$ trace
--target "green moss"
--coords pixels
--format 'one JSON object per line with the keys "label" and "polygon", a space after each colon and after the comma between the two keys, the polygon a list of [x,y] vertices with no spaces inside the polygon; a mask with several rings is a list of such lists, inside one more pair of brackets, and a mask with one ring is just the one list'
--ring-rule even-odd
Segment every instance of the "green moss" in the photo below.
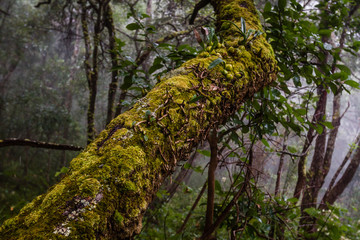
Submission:
{"label": "green moss", "polygon": [[123,221],[124,221],[124,217],[116,210],[115,209],[114,218],[114,219],[117,224],[122,225]]}
{"label": "green moss", "polygon": [[86,179],[81,181],[79,187],[79,192],[81,196],[86,197],[90,196],[91,197],[95,197],[98,192],[99,194],[99,192],[101,185],[99,181],[97,179],[93,178],[88,178]]}

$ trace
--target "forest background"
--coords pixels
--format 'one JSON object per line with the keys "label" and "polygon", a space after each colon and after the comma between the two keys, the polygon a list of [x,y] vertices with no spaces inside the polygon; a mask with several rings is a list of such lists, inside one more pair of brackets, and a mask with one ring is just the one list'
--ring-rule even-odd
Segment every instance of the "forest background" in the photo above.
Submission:
{"label": "forest background", "polygon": [[[217,220],[231,203],[231,197],[237,196],[236,202],[217,228],[217,238],[222,239],[244,237],[256,239],[294,238],[298,237],[324,239],[359,239],[359,185],[360,141],[360,112],[357,106],[359,99],[359,1],[256,1],[265,32],[256,32],[228,21],[224,28],[238,28],[239,33],[246,35],[244,46],[264,34],[273,47],[279,68],[278,81],[265,88],[251,99],[225,124],[217,129],[216,137],[203,142],[190,157],[179,163],[177,169],[163,186],[147,213],[140,239],[192,238],[201,236],[215,220],[209,221],[209,210]],[[38,195],[43,193],[67,173],[70,161],[116,116],[132,107],[135,102],[145,96],[164,75],[194,57],[211,55],[218,44],[222,45],[221,34],[215,34],[214,15],[210,4],[200,10],[194,24],[190,24],[197,2],[184,0],[174,1],[159,0],[135,1],[11,1],[1,0],[0,5],[0,175],[0,222],[16,215],[23,206]],[[213,196],[204,194],[208,179],[215,176]],[[224,63],[223,77],[232,78],[238,73]],[[214,142],[218,153],[214,171],[208,169],[214,150]],[[219,57],[210,69],[222,64],[223,55]],[[235,47],[227,46],[229,54],[237,54]],[[198,96],[194,96],[193,102],[200,100]]]}

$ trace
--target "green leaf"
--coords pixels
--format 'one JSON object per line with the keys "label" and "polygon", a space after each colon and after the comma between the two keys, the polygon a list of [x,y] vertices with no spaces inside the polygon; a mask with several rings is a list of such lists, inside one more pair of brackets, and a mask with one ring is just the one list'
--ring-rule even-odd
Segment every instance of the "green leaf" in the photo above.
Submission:
{"label": "green leaf", "polygon": [[69,168],[65,167],[63,167],[60,169],[61,170],[55,173],[55,177],[59,176],[60,174],[64,174],[68,172]]}
{"label": "green leaf", "polygon": [[287,4],[287,0],[279,0],[278,2],[278,6],[280,11],[284,11],[285,8]]}
{"label": "green leaf", "polygon": [[148,26],[146,29],[146,32],[149,33],[155,33],[156,28],[154,27],[156,26],[150,25],[152,26]]}
{"label": "green leaf", "polygon": [[149,72],[149,74],[151,74],[160,69],[165,66],[162,64],[154,64],[150,67]]}
{"label": "green leaf", "polygon": [[263,138],[262,140],[261,138],[261,142],[267,147],[270,148],[270,146],[267,140]]}
{"label": "green leaf", "polygon": [[189,164],[188,162],[184,164],[183,167],[185,169],[190,169],[192,167],[190,163]]}
{"label": "green leaf", "polygon": [[330,129],[333,129],[334,128],[331,122],[321,122],[321,124],[322,124],[326,127]]}
{"label": "green leaf", "polygon": [[351,70],[346,66],[341,64],[337,64],[336,67],[338,68],[343,72],[349,75],[351,74]]}
{"label": "green leaf", "polygon": [[124,77],[124,81],[120,88],[123,90],[127,90],[128,88],[132,86],[133,82],[133,80],[132,76],[128,75]]}
{"label": "green leaf", "polygon": [[223,193],[221,185],[219,181],[217,180],[215,180],[215,189],[217,193],[221,195]]}
{"label": "green leaf", "polygon": [[141,16],[143,18],[150,18],[150,16],[144,13],[142,13]]}
{"label": "green leaf", "polygon": [[359,50],[360,46],[360,41],[355,41],[354,40],[352,48],[353,47],[357,52]]}
{"label": "green leaf", "polygon": [[197,150],[197,152],[205,156],[210,157],[211,156],[211,152],[207,150]]}
{"label": "green leaf", "polygon": [[296,148],[291,146],[287,146],[288,151],[291,153],[296,153],[297,151],[297,149]]}
{"label": "green leaf", "polygon": [[348,80],[343,83],[345,84],[351,86],[351,87],[359,89],[359,83],[353,80]]}
{"label": "green leaf", "polygon": [[324,130],[322,126],[318,124],[319,125],[315,125],[314,128],[318,134],[322,134],[323,130]]}
{"label": "green leaf", "polygon": [[244,38],[245,36],[245,31],[244,33],[240,27],[239,29],[239,25],[238,27],[234,22],[227,20],[223,20],[223,21],[231,24],[236,27],[239,31],[238,31]]}
{"label": "green leaf", "polygon": [[144,135],[144,140],[147,141],[148,141],[148,136],[146,135]]}
{"label": "green leaf", "polygon": [[323,36],[330,36],[332,32],[332,30],[330,29],[321,29],[320,31],[319,29],[319,34]]}
{"label": "green leaf", "polygon": [[266,3],[264,7],[264,12],[270,12],[272,7],[270,2],[269,1],[267,2]]}
{"label": "green leaf", "polygon": [[241,31],[244,33],[246,33],[246,24],[244,18],[241,17]]}
{"label": "green leaf", "polygon": [[230,139],[239,145],[241,145],[241,143],[239,139],[240,138],[238,134],[237,133],[233,131],[230,136]]}
{"label": "green leaf", "polygon": [[248,133],[249,131],[249,127],[246,125],[242,127],[242,133]]}
{"label": "green leaf", "polygon": [[151,111],[150,110],[146,110],[145,112],[145,116],[146,118],[150,116],[151,115]]}
{"label": "green leaf", "polygon": [[306,208],[308,209],[303,210],[311,216],[315,217],[319,215],[320,214],[320,210],[318,210],[314,208]]}
{"label": "green leaf", "polygon": [[204,97],[202,95],[198,96],[199,95],[195,95],[190,99],[189,103],[193,103],[198,101],[200,99]]}
{"label": "green leaf", "polygon": [[287,199],[287,202],[293,203],[297,203],[298,201],[298,199],[294,197],[294,198]]}
{"label": "green leaf", "polygon": [[296,110],[294,108],[294,112],[295,111],[300,115],[302,115],[300,116],[306,115],[307,111],[306,109],[296,109]]}
{"label": "green leaf", "polygon": [[295,74],[297,75],[294,75],[293,80],[294,85],[297,87],[301,87],[302,86],[299,75]]}
{"label": "green leaf", "polygon": [[332,92],[335,94],[338,92],[338,89],[337,85],[332,82],[329,82],[328,84]]}
{"label": "green leaf", "polygon": [[122,62],[121,60],[121,65],[122,67],[126,67],[131,65],[135,65],[135,62],[131,60],[123,60]]}
{"label": "green leaf", "polygon": [[348,74],[347,74],[344,72],[335,72],[337,73],[333,73],[331,76],[331,79],[338,80],[336,79],[346,80],[348,78]]}
{"label": "green leaf", "polygon": [[143,28],[137,23],[131,23],[126,26],[127,29],[132,31],[133,30],[137,30]]}
{"label": "green leaf", "polygon": [[216,59],[210,63],[209,67],[207,68],[210,69],[211,69],[217,66],[218,64],[223,63],[224,63],[224,60],[220,58],[218,58]]}

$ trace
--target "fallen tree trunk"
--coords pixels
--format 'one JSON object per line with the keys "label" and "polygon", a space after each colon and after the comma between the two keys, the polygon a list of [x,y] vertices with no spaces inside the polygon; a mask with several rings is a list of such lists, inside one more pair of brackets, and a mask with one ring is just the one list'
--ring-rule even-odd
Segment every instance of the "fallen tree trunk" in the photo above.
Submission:
{"label": "fallen tree trunk", "polygon": [[[229,20],[240,26],[241,17],[245,19],[247,29],[261,30],[260,22],[252,1],[246,0],[214,0],[210,2],[214,7],[217,18],[217,28],[222,30],[224,44],[219,44],[209,53],[201,53],[198,57],[187,62],[180,68],[169,73],[161,80],[147,96],[139,100],[132,109],[118,116],[107,127],[83,152],[70,163],[70,169],[66,176],[56,185],[24,207],[17,216],[6,221],[0,228],[0,239],[126,239],[140,232],[143,214],[163,180],[172,173],[178,161],[186,159],[194,147],[205,139],[211,129],[226,122],[229,117],[237,111],[241,104],[264,86],[276,79],[277,66],[272,49],[262,35],[250,41],[241,41],[239,30],[231,23],[222,20]],[[220,64],[209,70],[208,66],[217,58],[222,58],[227,64]]]}

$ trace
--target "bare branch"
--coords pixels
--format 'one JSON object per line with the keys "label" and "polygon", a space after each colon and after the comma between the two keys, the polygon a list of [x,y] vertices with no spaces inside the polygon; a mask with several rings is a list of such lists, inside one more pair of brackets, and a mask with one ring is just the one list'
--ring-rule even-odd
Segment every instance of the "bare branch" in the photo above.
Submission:
{"label": "bare branch", "polygon": [[42,148],[58,150],[80,151],[81,151],[85,148],[78,146],[70,145],[53,143],[38,141],[27,139],[10,138],[8,139],[0,140],[0,149],[1,147],[18,146],[28,146],[38,148]]}
{"label": "bare branch", "polygon": [[47,4],[51,4],[51,0],[46,0],[48,1],[39,2],[36,6],[35,4],[35,8],[38,8],[42,5]]}

